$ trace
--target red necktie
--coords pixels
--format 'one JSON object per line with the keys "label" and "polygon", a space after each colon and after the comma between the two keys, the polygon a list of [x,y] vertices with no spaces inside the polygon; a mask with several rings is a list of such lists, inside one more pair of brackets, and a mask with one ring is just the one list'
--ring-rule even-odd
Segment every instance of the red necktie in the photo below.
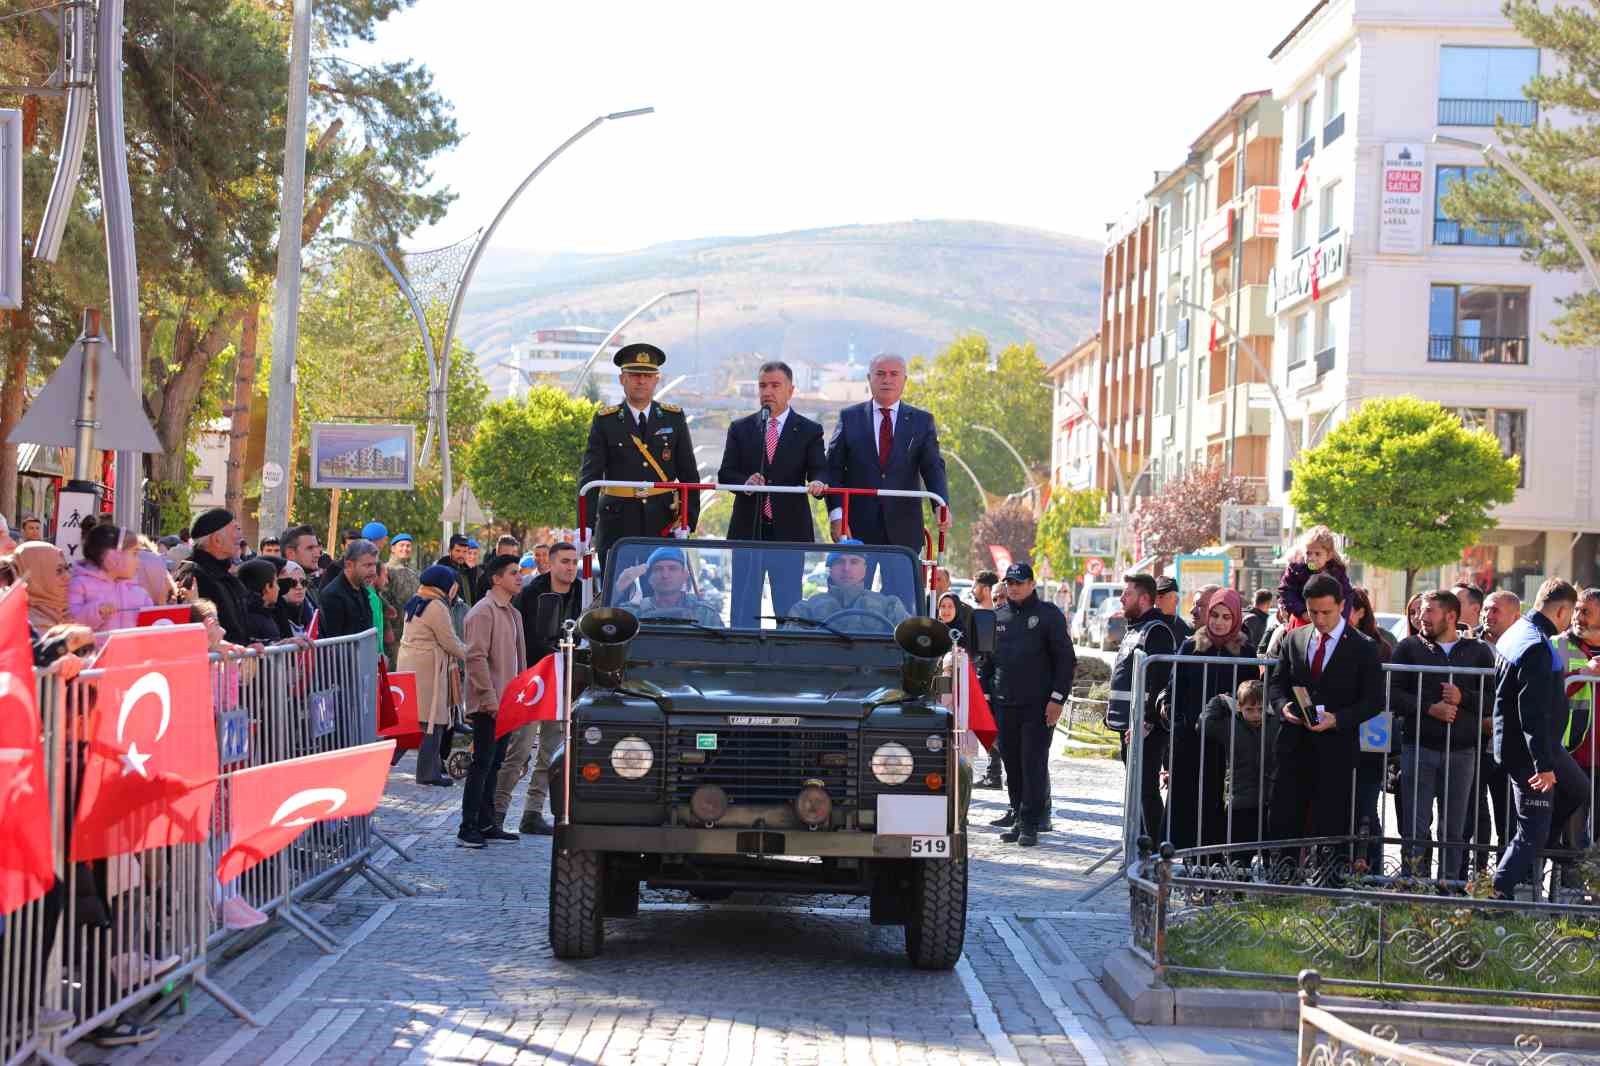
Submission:
{"label": "red necktie", "polygon": [[[765,445],[767,463],[770,465],[774,459],[779,430],[778,418],[768,418]],[[769,520],[773,519],[772,497],[770,493],[765,495],[762,511],[763,516]]]}
{"label": "red necktie", "polygon": [[1319,634],[1319,643],[1310,667],[1311,677],[1314,682],[1318,681],[1322,672],[1327,647],[1329,640],[1328,636]]}
{"label": "red necktie", "polygon": [[880,470],[886,471],[889,465],[892,451],[893,433],[890,408],[879,408],[882,416],[878,436],[878,445]]}

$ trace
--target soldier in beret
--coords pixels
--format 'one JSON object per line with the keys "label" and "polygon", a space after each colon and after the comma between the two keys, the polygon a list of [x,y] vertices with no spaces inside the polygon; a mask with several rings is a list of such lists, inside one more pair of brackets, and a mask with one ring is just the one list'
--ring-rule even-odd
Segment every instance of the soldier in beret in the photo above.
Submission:
{"label": "soldier in beret", "polygon": [[[646,343],[634,343],[622,347],[614,357],[626,402],[602,408],[594,417],[578,478],[580,485],[597,480],[698,483],[700,479],[686,420],[681,407],[653,401],[666,355],[661,349]],[[590,492],[587,504],[590,520],[594,522],[593,541],[601,568],[605,568],[607,552],[618,539],[631,536],[670,537],[679,520],[680,494],[677,490],[610,487]],[[688,492],[687,527],[692,532],[699,516],[699,491]],[[589,529],[579,534],[589,539]]]}

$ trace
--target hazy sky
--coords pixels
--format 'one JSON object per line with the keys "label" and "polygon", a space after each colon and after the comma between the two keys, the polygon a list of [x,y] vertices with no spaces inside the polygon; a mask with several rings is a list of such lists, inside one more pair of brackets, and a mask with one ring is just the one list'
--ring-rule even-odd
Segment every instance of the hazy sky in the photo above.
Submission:
{"label": "hazy sky", "polygon": [[569,151],[527,191],[497,234],[496,247],[617,252],[667,240],[917,218],[984,218],[1094,238],[1149,185],[1153,169],[1176,166],[1192,140],[1242,92],[1270,86],[1268,52],[1310,6],[1310,0],[1150,0],[963,3],[856,0],[852,3],[558,3],[553,0],[419,0],[415,8],[386,27],[364,54],[422,59],[454,106],[465,141],[436,167],[437,179],[462,194],[444,223],[414,240],[415,248],[448,242],[487,222],[519,180],[558,143],[598,113],[654,105],[656,114],[603,125]]}

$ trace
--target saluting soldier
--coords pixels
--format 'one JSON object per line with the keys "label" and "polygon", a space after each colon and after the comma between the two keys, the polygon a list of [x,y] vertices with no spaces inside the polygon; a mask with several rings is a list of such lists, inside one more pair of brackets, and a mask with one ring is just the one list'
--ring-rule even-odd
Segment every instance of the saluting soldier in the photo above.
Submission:
{"label": "saluting soldier", "polygon": [[[700,479],[685,416],[679,406],[653,401],[666,355],[658,346],[636,342],[620,349],[614,358],[625,397],[623,404],[604,407],[594,416],[579,476],[580,485],[597,480],[698,483]],[[620,538],[632,536],[669,537],[679,520],[680,492],[662,488],[639,489],[610,487],[589,493],[588,512],[594,522],[594,542],[601,568],[605,569],[609,548]],[[694,530],[699,515],[699,491],[688,492],[687,529]]]}

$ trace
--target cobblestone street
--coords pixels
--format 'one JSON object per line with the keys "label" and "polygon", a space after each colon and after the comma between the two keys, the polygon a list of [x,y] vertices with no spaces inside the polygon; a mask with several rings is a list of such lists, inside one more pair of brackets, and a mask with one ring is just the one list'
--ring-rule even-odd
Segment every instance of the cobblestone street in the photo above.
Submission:
{"label": "cobblestone street", "polygon": [[[461,792],[412,785],[409,757],[393,772],[379,825],[415,855],[415,863],[384,856],[386,870],[419,889],[415,898],[389,901],[356,879],[329,901],[307,908],[340,938],[339,952],[324,956],[300,936],[282,930],[212,973],[264,1022],[260,1030],[246,1027],[201,993],[190,998],[190,1013],[163,1019],[159,1040],[113,1054],[82,1045],[74,1050],[78,1062],[235,1064],[448,1063],[767,1064],[1152,1063],[1219,1061],[1216,1043],[1184,1044],[1178,1031],[1136,1030],[1094,983],[1102,957],[1127,939],[1126,894],[1113,887],[1085,905],[1073,902],[1094,881],[1083,872],[1115,842],[1120,820],[1121,764],[1088,759],[1055,760],[1055,828],[1034,850],[1002,845],[988,822],[1003,810],[998,791],[976,793],[966,956],[953,974],[917,972],[906,963],[901,929],[869,925],[865,898],[739,895],[721,904],[691,903],[685,893],[645,891],[638,920],[609,922],[604,956],[573,964],[552,959],[545,931],[550,838],[532,837],[474,852],[453,846]],[[1286,1033],[1243,1036],[1237,1062],[1290,1061],[1293,1046]]]}

